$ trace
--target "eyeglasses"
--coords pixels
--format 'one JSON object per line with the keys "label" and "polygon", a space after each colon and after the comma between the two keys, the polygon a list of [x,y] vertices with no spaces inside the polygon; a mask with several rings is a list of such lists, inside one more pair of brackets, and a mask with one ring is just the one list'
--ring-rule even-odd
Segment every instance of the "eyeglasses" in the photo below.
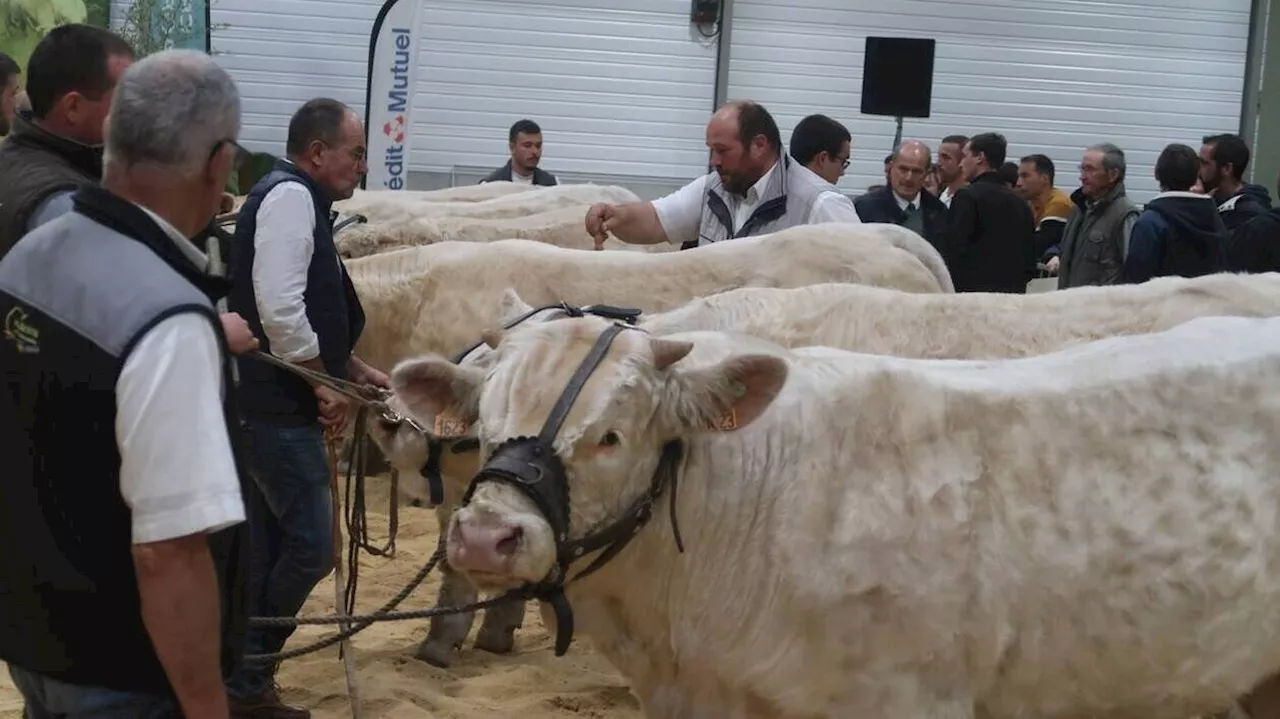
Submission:
{"label": "eyeglasses", "polygon": [[242,146],[234,139],[227,138],[216,142],[212,148],[206,162],[211,162],[223,145],[229,145],[233,147],[235,152],[234,163],[233,167],[238,167],[249,160],[252,153]]}

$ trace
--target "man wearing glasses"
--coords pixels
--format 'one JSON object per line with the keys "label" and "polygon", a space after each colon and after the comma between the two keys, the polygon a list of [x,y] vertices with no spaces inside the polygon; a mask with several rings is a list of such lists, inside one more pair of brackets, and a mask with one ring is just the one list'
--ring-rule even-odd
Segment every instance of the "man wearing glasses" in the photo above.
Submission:
{"label": "man wearing glasses", "polygon": [[[358,296],[338,256],[333,240],[331,203],[351,197],[367,167],[363,124],[351,108],[335,100],[320,97],[304,104],[289,121],[285,157],[250,190],[241,209],[233,242],[230,309],[244,316],[265,350],[284,360],[341,379],[387,387],[389,378],[352,354],[365,322]],[[313,387],[294,374],[252,358],[240,358],[238,397],[248,443],[251,474],[261,492],[248,502],[252,536],[250,615],[255,616],[295,616],[312,590],[332,569],[331,502],[324,432],[340,432],[347,420],[347,403],[342,396],[325,387]],[[274,684],[275,666],[250,663],[228,682],[232,717],[306,718],[310,712],[282,704]],[[248,629],[246,653],[279,653],[293,628]]]}
{"label": "man wearing glasses", "polygon": [[834,186],[844,174],[850,164],[851,146],[851,135],[847,128],[837,121],[820,113],[804,117],[793,129],[790,141],[790,156],[817,175]]}

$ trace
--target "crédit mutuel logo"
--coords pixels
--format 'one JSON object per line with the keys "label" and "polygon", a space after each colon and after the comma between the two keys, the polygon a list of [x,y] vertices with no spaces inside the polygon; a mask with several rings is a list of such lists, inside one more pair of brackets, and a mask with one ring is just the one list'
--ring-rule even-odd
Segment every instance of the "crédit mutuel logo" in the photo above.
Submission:
{"label": "cr\u00e9dit mutuel logo", "polygon": [[386,121],[383,126],[383,133],[390,141],[384,156],[384,166],[388,174],[383,183],[389,190],[402,190],[405,182],[405,153],[404,142],[408,131],[406,116],[412,96],[409,84],[409,75],[412,38],[408,28],[393,28],[391,32],[394,49],[393,61],[389,68],[392,77],[391,86],[386,97]]}

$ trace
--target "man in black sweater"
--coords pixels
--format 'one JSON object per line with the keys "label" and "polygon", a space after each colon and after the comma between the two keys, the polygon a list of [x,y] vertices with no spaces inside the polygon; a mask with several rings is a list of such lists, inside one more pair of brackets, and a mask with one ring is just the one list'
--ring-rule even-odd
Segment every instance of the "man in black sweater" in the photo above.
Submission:
{"label": "man in black sweater", "polygon": [[962,171],[969,184],[958,190],[950,203],[948,229],[941,251],[952,275],[957,292],[990,292],[1025,293],[1027,283],[1033,278],[1035,269],[1034,220],[1030,209],[997,171],[1005,161],[1007,145],[1004,136],[994,133],[984,133],[971,137],[965,144],[961,161]]}

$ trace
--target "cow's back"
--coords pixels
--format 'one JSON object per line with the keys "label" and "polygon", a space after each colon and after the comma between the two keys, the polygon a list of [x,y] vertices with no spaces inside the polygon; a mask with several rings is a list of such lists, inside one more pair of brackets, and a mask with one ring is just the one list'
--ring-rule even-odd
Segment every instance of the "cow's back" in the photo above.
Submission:
{"label": "cow's back", "polygon": [[1108,340],[1047,356],[1007,362],[929,362],[822,351],[792,353],[785,389],[759,420],[731,434],[690,437],[678,501],[687,552],[676,554],[665,512],[596,581],[596,591],[615,595],[584,610],[589,617],[620,600],[619,617],[662,616],[662,627],[627,623],[628,638],[601,636],[599,644],[628,674],[673,670],[659,665],[645,670],[635,647],[658,646],[680,667],[714,666],[715,680],[772,704],[777,716],[870,715],[892,708],[902,716],[941,716],[944,695],[963,705],[966,697],[994,716],[1086,716],[1111,710],[1178,719],[1223,707],[1280,664],[1280,466],[1280,449],[1270,449],[1280,430],[1280,321],[1213,318],[1157,335]]}

